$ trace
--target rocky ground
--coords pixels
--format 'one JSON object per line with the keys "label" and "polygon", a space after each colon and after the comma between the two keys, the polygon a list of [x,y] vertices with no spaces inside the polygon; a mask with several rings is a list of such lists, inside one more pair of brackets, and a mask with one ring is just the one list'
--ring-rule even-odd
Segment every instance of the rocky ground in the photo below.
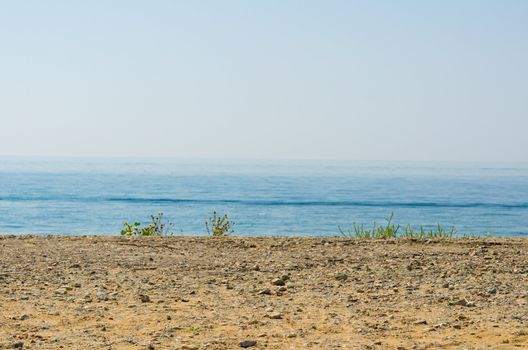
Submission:
{"label": "rocky ground", "polygon": [[387,241],[371,242],[332,238],[155,238],[131,239],[116,237],[16,237],[0,236],[0,349],[235,349],[239,348],[266,349],[528,349],[528,239],[466,239],[447,241]]}

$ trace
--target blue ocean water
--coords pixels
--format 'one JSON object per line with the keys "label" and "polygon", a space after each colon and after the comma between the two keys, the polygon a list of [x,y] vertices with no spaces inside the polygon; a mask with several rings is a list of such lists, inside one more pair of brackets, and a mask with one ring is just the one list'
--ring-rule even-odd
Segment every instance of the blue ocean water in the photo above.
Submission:
{"label": "blue ocean water", "polygon": [[0,234],[118,234],[124,221],[148,223],[150,214],[161,212],[174,223],[174,234],[205,234],[205,221],[215,208],[220,213],[228,213],[236,223],[234,233],[242,235],[339,235],[338,226],[351,227],[353,222],[370,224],[374,221],[380,223],[393,211],[396,223],[431,226],[438,223],[448,226],[455,225],[460,233],[492,234],[499,236],[528,236],[528,164],[436,163],[313,161],[201,161],[158,159],[86,159],[0,158]]}

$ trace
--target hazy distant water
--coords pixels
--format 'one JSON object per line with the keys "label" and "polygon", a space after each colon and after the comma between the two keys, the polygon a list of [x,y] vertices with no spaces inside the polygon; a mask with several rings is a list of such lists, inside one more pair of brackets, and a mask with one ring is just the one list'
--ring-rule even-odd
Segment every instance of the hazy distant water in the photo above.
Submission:
{"label": "hazy distant water", "polygon": [[236,234],[259,235],[338,235],[337,225],[350,226],[355,222],[369,224],[374,221],[381,222],[390,212],[394,212],[397,223],[420,225],[454,225],[462,232],[501,235],[528,235],[528,165],[517,164],[404,163],[357,162],[259,161],[198,161],[107,159],[32,159],[0,158],[0,233],[65,234],[118,234],[124,221],[147,221],[150,214],[162,211],[176,224],[174,233],[205,234],[204,222],[213,210],[229,213],[236,223]]}

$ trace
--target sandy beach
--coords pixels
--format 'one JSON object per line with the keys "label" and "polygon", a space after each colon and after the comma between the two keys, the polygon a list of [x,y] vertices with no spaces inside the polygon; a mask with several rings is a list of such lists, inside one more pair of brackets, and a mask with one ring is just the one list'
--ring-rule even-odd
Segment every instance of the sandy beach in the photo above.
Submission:
{"label": "sandy beach", "polygon": [[28,237],[0,236],[0,349],[303,349],[528,349],[528,240],[499,238],[419,241],[362,241],[340,238],[248,238],[244,237],[202,238],[178,237],[158,238],[84,237]]}

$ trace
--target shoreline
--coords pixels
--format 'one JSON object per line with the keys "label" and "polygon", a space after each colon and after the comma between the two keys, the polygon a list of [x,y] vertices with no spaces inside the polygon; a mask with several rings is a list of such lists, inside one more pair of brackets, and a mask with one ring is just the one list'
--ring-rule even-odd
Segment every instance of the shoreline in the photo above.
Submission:
{"label": "shoreline", "polygon": [[60,236],[0,235],[0,349],[11,349],[16,345],[28,349],[234,349],[248,346],[252,349],[451,349],[469,348],[521,349],[528,344],[528,239],[504,237],[437,239],[358,240],[339,237],[268,237],[232,236],[216,238],[201,236],[183,236],[132,238],[116,236]]}
{"label": "shoreline", "polygon": [[[322,239],[341,240],[381,242],[382,241],[425,241],[429,240],[437,242],[442,241],[481,240],[491,240],[495,239],[502,240],[524,240],[528,239],[528,234],[502,235],[473,234],[457,235],[449,238],[433,237],[409,237],[401,236],[389,238],[361,238],[353,236],[349,237],[337,234],[335,235],[301,235],[297,234],[287,235],[263,234],[249,234],[247,235],[235,233],[233,234],[227,234],[219,238],[259,239],[264,238],[291,239]],[[115,238],[144,239],[166,239],[189,238],[216,238],[207,233],[189,233],[167,234],[144,237],[138,236],[125,236],[118,233],[98,234],[99,233],[89,234],[48,233],[4,233],[0,232],[0,239],[5,238],[106,238],[110,239]]]}

